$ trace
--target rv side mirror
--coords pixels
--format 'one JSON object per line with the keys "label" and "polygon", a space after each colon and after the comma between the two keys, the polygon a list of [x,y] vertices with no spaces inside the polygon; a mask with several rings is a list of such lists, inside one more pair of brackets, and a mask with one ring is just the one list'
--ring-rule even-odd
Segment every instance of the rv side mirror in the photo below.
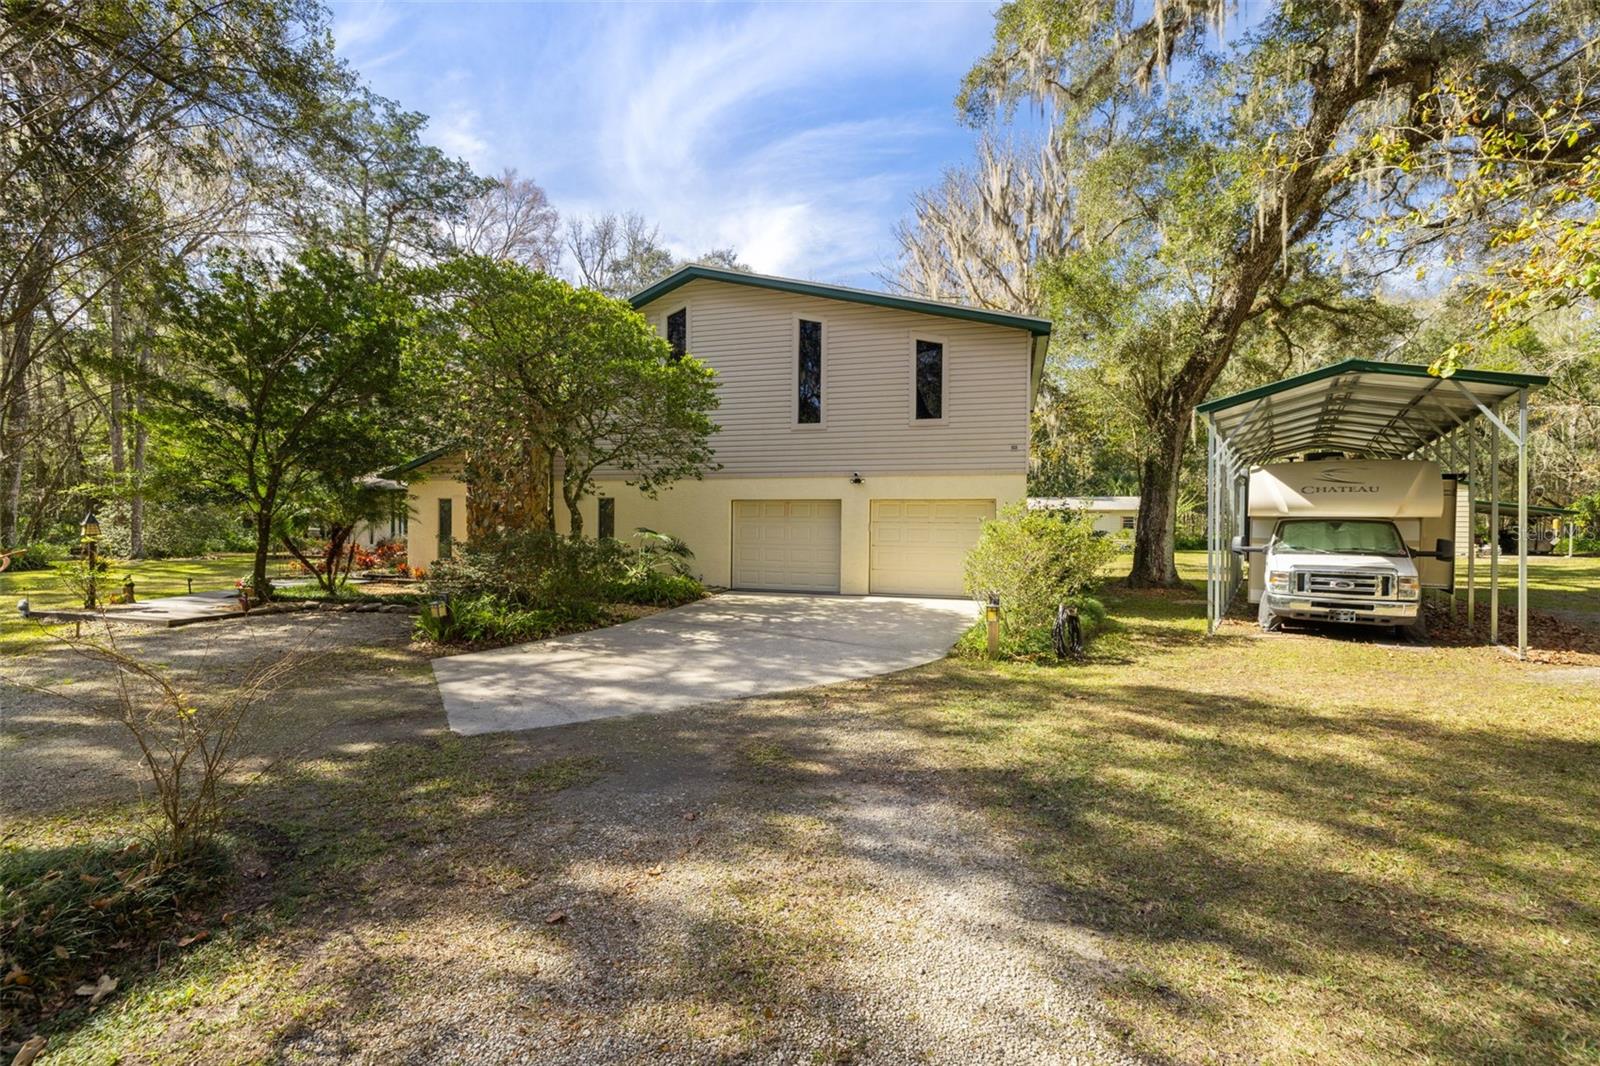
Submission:
{"label": "rv side mirror", "polygon": [[1231,549],[1235,554],[1246,554],[1259,553],[1265,550],[1266,545],[1260,544],[1252,544],[1246,543],[1243,537],[1237,535],[1232,538]]}
{"label": "rv side mirror", "polygon": [[1454,557],[1454,540],[1441,538],[1436,540],[1435,557],[1442,561],[1448,561]]}

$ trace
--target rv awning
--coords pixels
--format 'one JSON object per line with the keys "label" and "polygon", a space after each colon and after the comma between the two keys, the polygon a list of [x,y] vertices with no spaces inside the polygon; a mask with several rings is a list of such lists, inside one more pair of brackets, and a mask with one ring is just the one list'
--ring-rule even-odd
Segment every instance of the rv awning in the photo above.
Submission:
{"label": "rv awning", "polygon": [[1448,378],[1431,375],[1425,366],[1353,359],[1203,404],[1197,409],[1227,442],[1235,458],[1247,463],[1262,463],[1312,452],[1339,452],[1354,458],[1404,458],[1412,455],[1526,389],[1547,384],[1547,376],[1461,369]]}

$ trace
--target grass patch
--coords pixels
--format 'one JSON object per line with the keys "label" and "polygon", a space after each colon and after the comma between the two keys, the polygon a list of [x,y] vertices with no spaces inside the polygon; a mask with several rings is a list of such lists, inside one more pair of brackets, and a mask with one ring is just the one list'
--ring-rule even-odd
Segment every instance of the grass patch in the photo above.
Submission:
{"label": "grass patch", "polygon": [[206,903],[226,881],[230,867],[228,855],[217,845],[181,864],[163,863],[139,840],[40,847],[8,846],[0,850],[0,930],[5,945],[0,980],[0,1040],[21,1036],[42,1022],[68,1025],[91,1009],[91,999],[78,993],[79,986],[150,951],[160,939],[177,936],[185,913]]}
{"label": "grass patch", "polygon": [[[1053,881],[1073,920],[1100,931],[1120,975],[1107,989],[1113,1013],[1133,1046],[1161,1061],[1362,1063],[1393,1059],[1518,1063],[1593,1062],[1600,1051],[1600,749],[1593,687],[1542,682],[1539,671],[1490,649],[1394,647],[1364,636],[1258,635],[1251,625],[1233,625],[1206,639],[1201,593],[1106,590],[1106,603],[1119,625],[1091,646],[1087,664],[1068,672],[1022,663],[950,663],[880,685],[876,707],[923,732],[944,775],[1016,833],[1031,861]],[[1576,597],[1564,559],[1538,567],[1549,590]]]}

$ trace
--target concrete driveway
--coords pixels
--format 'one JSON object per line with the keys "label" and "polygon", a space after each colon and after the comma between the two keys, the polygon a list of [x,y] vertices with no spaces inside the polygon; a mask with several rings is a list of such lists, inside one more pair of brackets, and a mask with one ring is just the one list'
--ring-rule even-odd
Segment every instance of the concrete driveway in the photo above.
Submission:
{"label": "concrete driveway", "polygon": [[701,602],[609,628],[507,648],[436,659],[433,668],[451,729],[466,735],[531,729],[621,715],[663,712],[695,704],[773,693],[893,672],[938,659],[977,617],[973,603],[961,600],[753,593],[725,593]]}

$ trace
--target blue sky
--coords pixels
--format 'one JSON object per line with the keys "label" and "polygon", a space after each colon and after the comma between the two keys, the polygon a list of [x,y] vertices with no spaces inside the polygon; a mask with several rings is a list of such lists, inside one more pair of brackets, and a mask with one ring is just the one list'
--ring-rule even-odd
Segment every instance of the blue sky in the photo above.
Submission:
{"label": "blue sky", "polygon": [[660,225],[663,237],[680,256],[730,244],[758,271],[871,287],[894,259],[893,229],[914,194],[970,155],[974,134],[959,123],[952,102],[961,77],[992,39],[992,3],[864,4],[560,4],[335,2],[334,34],[341,53],[383,94],[431,116],[430,139],[488,174],[510,166],[541,183],[563,215],[634,210]]}

